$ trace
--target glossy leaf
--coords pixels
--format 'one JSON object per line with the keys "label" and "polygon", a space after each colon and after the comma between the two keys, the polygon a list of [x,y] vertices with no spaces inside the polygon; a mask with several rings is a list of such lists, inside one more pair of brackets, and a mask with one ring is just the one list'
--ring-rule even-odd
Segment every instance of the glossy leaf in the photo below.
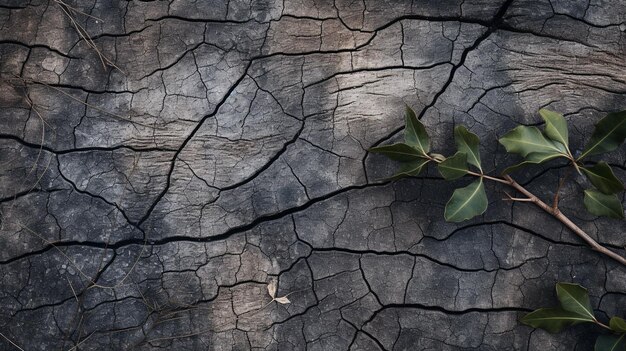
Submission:
{"label": "glossy leaf", "polygon": [[502,173],[507,174],[516,170],[532,164],[539,164],[553,159],[558,157],[562,157],[564,155],[560,153],[531,153],[526,156],[526,160],[518,164],[509,167],[505,169]]}
{"label": "glossy leaf", "polygon": [[430,141],[428,135],[424,126],[417,118],[415,112],[408,106],[406,106],[405,121],[405,125],[404,136],[406,144],[410,145],[420,151],[422,155],[426,155],[430,149]]}
{"label": "glossy leaf", "polygon": [[626,111],[620,111],[622,112],[609,113],[596,124],[590,140],[578,160],[582,159],[587,156],[598,154],[615,150],[623,143],[626,136]]}
{"label": "glossy leaf", "polygon": [[545,109],[541,109],[539,112],[541,116],[544,120],[546,124],[545,127],[545,133],[551,140],[559,142],[568,148],[568,130],[567,123],[562,114],[552,111]]}
{"label": "glossy leaf", "polygon": [[610,320],[609,326],[613,331],[622,333],[626,333],[626,321],[623,319],[619,317],[612,317]]}
{"label": "glossy leaf", "polygon": [[448,158],[444,161],[438,164],[438,169],[440,173],[444,179],[451,180],[459,178],[467,174],[468,169],[467,162],[467,156],[465,153],[457,152],[456,154]]}
{"label": "glossy leaf", "polygon": [[451,198],[446,205],[444,214],[446,221],[453,222],[458,222],[472,218],[485,212],[488,203],[484,186],[482,179],[480,179],[475,181],[463,188],[456,189]]}
{"label": "glossy leaf", "polygon": [[552,333],[556,333],[569,326],[580,323],[589,322],[593,322],[594,320],[587,316],[579,314],[559,308],[543,308],[534,311],[524,316],[521,320],[521,322],[535,328],[540,328]]}
{"label": "glossy leaf", "polygon": [[612,194],[620,192],[624,190],[624,187],[621,181],[616,177],[611,168],[606,162],[600,162],[592,167],[587,168],[583,167],[581,168],[591,183],[599,190],[605,194]]}
{"label": "glossy leaf", "polygon": [[515,153],[525,157],[532,153],[543,154],[552,154],[559,153],[564,155],[568,154],[564,147],[565,146],[548,139],[537,127],[518,126],[504,135],[499,141],[506,149],[510,153]]}
{"label": "glossy leaf", "polygon": [[375,153],[379,153],[384,155],[394,160],[399,161],[413,161],[423,157],[422,153],[416,149],[406,144],[402,143],[395,143],[397,144],[384,145],[376,147],[370,148],[369,151]]}
{"label": "glossy leaf", "polygon": [[616,195],[608,195],[592,189],[585,190],[584,203],[588,211],[593,214],[599,216],[605,216],[613,218],[624,218],[624,212],[620,201]]}
{"label": "glossy leaf", "polygon": [[479,140],[478,136],[470,132],[469,132],[464,126],[460,125],[455,127],[454,131],[455,141],[459,152],[467,154],[467,162],[475,166],[482,171],[479,149]]}
{"label": "glossy leaf", "polygon": [[390,178],[389,180],[412,176],[417,176],[422,171],[424,166],[430,161],[426,159],[420,158],[415,160],[407,162],[403,162],[400,166],[397,173]]}
{"label": "glossy leaf", "polygon": [[594,351],[626,351],[626,335],[623,334],[618,336],[612,335],[602,335],[598,337],[595,344]]}
{"label": "glossy leaf", "polygon": [[587,291],[588,290],[578,284],[562,283],[557,283],[556,288],[557,296],[560,302],[561,306],[564,310],[572,312],[589,317],[590,319],[595,320]]}

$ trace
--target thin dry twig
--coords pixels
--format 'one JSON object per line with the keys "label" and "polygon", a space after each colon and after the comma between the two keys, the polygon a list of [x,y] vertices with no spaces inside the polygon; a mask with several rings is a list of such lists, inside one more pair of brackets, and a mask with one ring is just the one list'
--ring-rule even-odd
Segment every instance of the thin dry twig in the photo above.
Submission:
{"label": "thin dry twig", "polygon": [[79,35],[87,44],[91,48],[95,51],[99,58],[104,68],[108,65],[118,70],[123,74],[125,73],[117,66],[107,57],[101,52],[87,31],[75,18],[72,14],[72,12],[83,15],[100,20],[100,19],[82,12],[60,0],[55,0],[55,3],[57,3],[66,16],[67,16]]}
{"label": "thin dry twig", "polygon": [[[36,107],[29,94],[29,84],[37,84],[42,85],[59,92],[66,96],[87,106],[107,114],[124,120],[130,123],[140,124],[126,119],[118,115],[113,114],[80,100],[58,88],[42,82],[38,82],[18,76],[13,77],[20,81],[24,89],[26,89],[25,99],[32,111],[34,111],[42,123],[42,134],[38,154],[34,164],[25,179],[36,170],[40,158],[43,151],[43,145],[45,141],[45,126],[49,126],[54,132],[54,128],[45,120],[43,116]],[[146,247],[147,241],[147,236],[144,240],[141,251],[130,269],[122,279],[122,280],[111,286],[107,286],[96,284],[94,280],[85,273],[72,261],[70,257],[57,247],[54,242],[48,240],[20,222],[16,222],[19,227],[36,236],[45,243],[52,246],[59,251],[80,274],[90,282],[90,284],[87,289],[95,287],[111,289],[120,286],[130,275],[138,263]],[[48,162],[36,181],[28,192],[33,190],[41,180],[49,168],[53,157],[49,157]],[[5,217],[4,213],[0,212],[0,218],[3,225]],[[70,286],[73,291],[74,295],[78,300],[76,292],[70,282]],[[131,173],[135,171],[137,161],[135,160]],[[98,270],[99,271],[104,259],[104,253],[103,255]],[[106,252],[109,243],[108,240],[104,251]],[[14,83],[7,81],[10,85]]]}
{"label": "thin dry twig", "polygon": [[1,336],[6,340],[12,345],[18,349],[19,350],[24,351],[24,349],[19,346],[3,334],[1,332],[0,335]]}
{"label": "thin dry twig", "polygon": [[[45,140],[45,126],[49,125],[54,132],[54,128],[47,123],[43,117],[35,107],[27,91],[26,96],[26,100],[30,107],[35,113],[42,122],[42,128],[40,145],[37,156],[31,168],[26,176],[25,176],[23,181],[26,181],[31,174],[36,171],[38,167],[39,161],[43,152],[43,147]],[[28,191],[29,192],[33,190],[39,183],[48,170],[52,161],[52,157],[49,157],[47,163],[35,182],[32,186]],[[56,136],[56,132],[54,135]]]}
{"label": "thin dry twig", "polygon": [[75,262],[53,242],[49,241],[39,234],[30,228],[24,225],[23,225],[19,220],[16,224],[21,228],[34,235],[44,242],[46,244],[51,246],[57,250],[78,272],[82,276],[90,283],[89,287],[87,289],[95,288],[112,289],[121,286],[130,275],[133,271],[141,258],[147,246],[147,236],[145,239],[141,247],[141,250],[133,264],[130,268],[126,273],[122,279],[115,284],[110,286],[98,284],[89,276],[85,272],[79,268]]}
{"label": "thin dry twig", "polygon": [[64,95],[69,98],[97,111],[120,120],[130,123],[134,125],[138,125],[146,128],[161,129],[165,128],[158,128],[153,125],[150,125],[139,122],[133,121],[129,118],[107,111],[99,107],[77,98],[59,88],[46,83],[22,78],[20,78],[33,84],[43,85],[44,86],[54,90]]}
{"label": "thin dry twig", "polygon": [[68,350],[68,351],[72,351],[77,349],[78,347],[84,343],[95,334],[96,331],[94,331],[86,337],[73,347]]}
{"label": "thin dry twig", "polygon": [[70,287],[77,302],[79,302],[79,300],[75,290],[71,282],[67,276],[66,277],[66,278]]}
{"label": "thin dry twig", "polygon": [[106,22],[102,19],[98,17],[91,15],[79,10],[76,8],[71,6],[64,2],[60,0],[55,0],[56,3],[61,4],[65,6],[72,11],[80,14],[94,19],[97,21],[105,23],[103,22]]}

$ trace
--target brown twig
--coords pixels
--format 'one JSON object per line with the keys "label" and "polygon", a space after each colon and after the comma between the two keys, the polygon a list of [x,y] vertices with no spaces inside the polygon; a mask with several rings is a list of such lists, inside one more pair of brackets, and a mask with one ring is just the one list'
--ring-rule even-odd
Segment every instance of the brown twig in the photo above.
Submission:
{"label": "brown twig", "polygon": [[[561,179],[559,186],[555,195],[553,207],[548,205],[519,184],[508,175],[503,175],[503,178],[494,177],[479,173],[467,170],[466,173],[470,175],[502,183],[512,187],[527,197],[521,198],[514,197],[505,192],[508,201],[529,202],[533,203],[560,221],[588,244],[594,250],[608,256],[626,266],[626,259],[601,245],[596,241],[561,212],[558,207],[558,199],[560,190],[566,178]],[[443,162],[429,155],[425,155],[426,158],[437,163]]]}
{"label": "brown twig", "polygon": [[505,190],[505,194],[506,194],[508,198],[502,200],[508,201],[525,202],[532,202],[533,200],[529,198],[518,198],[514,197],[507,192]]}
{"label": "brown twig", "polygon": [[560,221],[588,244],[594,250],[608,256],[626,266],[626,258],[623,257],[608,249],[601,245],[590,236],[583,230],[562,213],[559,209],[549,205],[542,201],[536,196],[519,184],[508,175],[503,175],[504,180],[508,181],[508,184],[519,192],[523,194],[533,202],[534,204]]}

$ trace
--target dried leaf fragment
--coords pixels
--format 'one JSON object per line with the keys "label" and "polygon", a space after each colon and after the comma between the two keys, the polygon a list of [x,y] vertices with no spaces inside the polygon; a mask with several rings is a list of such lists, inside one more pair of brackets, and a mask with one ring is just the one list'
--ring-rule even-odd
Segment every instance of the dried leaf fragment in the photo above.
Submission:
{"label": "dried leaf fragment", "polygon": [[270,296],[273,300],[275,299],[275,295],[277,290],[277,286],[276,281],[273,281],[273,280],[267,285],[268,292]]}
{"label": "dried leaf fragment", "polygon": [[274,299],[274,300],[279,303],[282,304],[289,304],[290,302],[290,300],[285,296],[277,298]]}
{"label": "dried leaf fragment", "polygon": [[272,280],[267,286],[268,293],[272,299],[268,304],[275,301],[281,304],[288,304],[292,302],[287,298],[288,294],[282,297],[276,297],[277,286],[277,282],[273,280]]}

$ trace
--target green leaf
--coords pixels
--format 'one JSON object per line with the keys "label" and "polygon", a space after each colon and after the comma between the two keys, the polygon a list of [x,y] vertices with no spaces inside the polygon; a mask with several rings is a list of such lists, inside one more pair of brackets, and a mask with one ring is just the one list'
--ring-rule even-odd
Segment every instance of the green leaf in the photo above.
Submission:
{"label": "green leaf", "polygon": [[595,125],[595,129],[589,141],[580,157],[577,159],[580,160],[587,156],[598,154],[615,150],[623,143],[626,136],[626,110],[621,112],[609,113]]}
{"label": "green leaf", "polygon": [[611,168],[606,162],[600,162],[594,166],[589,168],[581,167],[581,168],[591,183],[600,191],[605,194],[612,194],[620,192],[624,190],[624,187],[620,180],[616,177]]}
{"label": "green leaf", "polygon": [[566,157],[567,153],[563,145],[557,143],[546,138],[544,134],[536,127],[518,126],[504,135],[499,141],[506,149],[510,153],[515,153],[525,157],[532,153],[545,154],[552,154],[559,153]]}
{"label": "green leaf", "polygon": [[556,333],[569,326],[580,323],[595,321],[587,316],[586,316],[562,309],[563,308],[543,308],[534,311],[524,316],[521,320],[521,322],[535,328],[540,328],[552,333]]}
{"label": "green leaf", "polygon": [[626,339],[624,334],[618,336],[610,335],[602,335],[598,337],[595,344],[594,351],[626,351]]}
{"label": "green leaf", "polygon": [[619,219],[624,218],[624,212],[620,201],[616,195],[607,195],[592,189],[585,190],[584,203],[588,211],[593,214],[599,216],[605,216]]}
{"label": "green leaf", "polygon": [[419,175],[423,168],[430,160],[421,158],[415,160],[401,163],[401,164],[397,173],[387,180],[392,180],[399,179],[404,177],[415,176]]}
{"label": "green leaf", "polygon": [[541,109],[539,112],[541,116],[544,120],[546,124],[545,127],[545,133],[551,140],[556,141],[568,148],[568,130],[567,123],[562,114],[552,111],[545,109]]}
{"label": "green leaf", "polygon": [[406,143],[420,151],[422,155],[426,155],[430,149],[430,141],[428,135],[424,126],[417,118],[415,112],[408,106],[406,106],[405,121],[405,125],[404,138]]}
{"label": "green leaf", "polygon": [[414,148],[406,144],[400,143],[395,143],[397,144],[386,145],[375,147],[369,149],[370,152],[383,154],[391,159],[398,161],[413,161],[423,157],[422,153]]}
{"label": "green leaf", "polygon": [[469,185],[463,188],[456,189],[451,198],[446,205],[444,214],[446,221],[453,222],[458,222],[472,218],[485,212],[488,203],[482,179],[480,179],[473,182]]}
{"label": "green leaf", "polygon": [[619,317],[612,317],[610,320],[609,326],[613,331],[622,333],[626,333],[626,321],[623,319]]}
{"label": "green leaf", "polygon": [[578,284],[562,283],[557,283],[556,288],[557,296],[563,309],[572,312],[588,317],[593,320],[595,319],[587,291],[588,290]]}
{"label": "green leaf", "polygon": [[467,162],[475,166],[482,172],[482,170],[479,149],[479,140],[478,136],[470,132],[469,132],[464,126],[460,125],[455,127],[454,131],[454,135],[457,147],[459,152],[467,154]]}
{"label": "green leaf", "polygon": [[438,169],[443,178],[447,180],[451,180],[459,178],[467,174],[468,169],[467,162],[467,155],[461,152],[457,152],[456,154],[446,159],[442,162],[438,164]]}
{"label": "green leaf", "polygon": [[553,159],[559,157],[564,156],[560,153],[531,153],[526,156],[526,160],[518,164],[508,167],[501,173],[506,174],[529,165],[534,164],[539,164]]}

